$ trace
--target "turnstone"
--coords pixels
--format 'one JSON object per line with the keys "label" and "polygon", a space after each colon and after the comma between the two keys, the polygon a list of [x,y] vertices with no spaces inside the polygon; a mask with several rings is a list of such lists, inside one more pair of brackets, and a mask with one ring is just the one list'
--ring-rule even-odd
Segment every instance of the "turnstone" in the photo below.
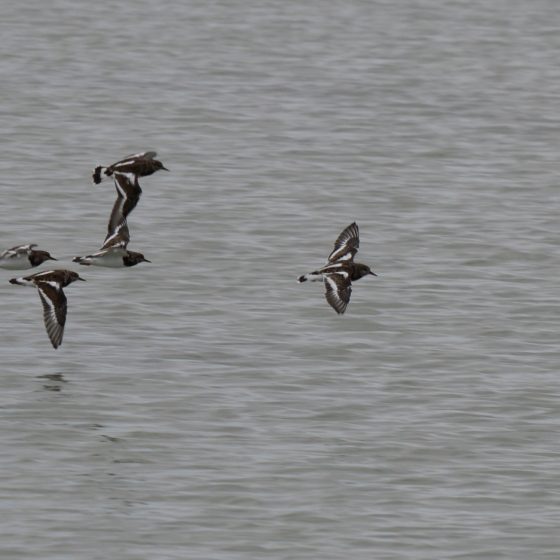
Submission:
{"label": "turnstone", "polygon": [[129,267],[134,266],[142,262],[152,262],[146,259],[142,253],[127,250],[129,239],[128,227],[125,221],[118,229],[115,233],[108,237],[100,250],[90,255],[81,257],[74,257],[71,261],[84,265],[93,265],[116,268],[119,267]]}
{"label": "turnstone", "polygon": [[50,252],[35,249],[36,244],[28,244],[14,247],[0,253],[0,268],[15,270],[23,270],[33,268],[41,264],[47,260],[57,260],[48,253]]}
{"label": "turnstone", "polygon": [[343,314],[349,304],[351,293],[351,282],[356,281],[367,275],[378,276],[367,265],[354,262],[354,257],[359,247],[359,232],[358,225],[354,222],[342,231],[335,242],[334,248],[329,256],[326,264],[321,268],[313,272],[298,277],[298,282],[313,281],[323,281],[326,289],[325,295],[328,302],[338,314]]}
{"label": "turnstone", "polygon": [[140,253],[127,250],[127,246],[130,240],[130,235],[127,223],[126,217],[136,205],[141,193],[139,184],[137,188],[123,175],[115,172],[115,184],[117,188],[117,198],[113,206],[108,225],[108,231],[101,249],[95,253],[82,257],[74,257],[72,261],[84,265],[94,265],[108,267],[130,267],[143,262],[150,262]]}
{"label": "turnstone", "polygon": [[29,276],[11,279],[9,282],[13,284],[36,287],[38,290],[43,307],[43,317],[47,333],[52,344],[55,349],[62,343],[64,328],[66,320],[67,308],[67,300],[62,288],[77,280],[86,281],[75,272],[61,269],[59,270],[51,270],[37,273]]}
{"label": "turnstone", "polygon": [[130,155],[119,161],[107,167],[102,166],[98,166],[94,169],[93,176],[93,180],[95,184],[100,184],[104,177],[111,177],[115,173],[119,173],[127,175],[137,183],[138,177],[142,177],[150,175],[161,169],[168,171],[164,166],[161,161],[154,159],[158,154],[154,150]]}

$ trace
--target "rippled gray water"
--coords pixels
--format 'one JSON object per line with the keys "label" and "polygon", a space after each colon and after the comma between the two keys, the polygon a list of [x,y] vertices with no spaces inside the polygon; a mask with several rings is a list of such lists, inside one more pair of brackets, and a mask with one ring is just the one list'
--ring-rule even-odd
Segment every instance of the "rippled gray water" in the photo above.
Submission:
{"label": "rippled gray water", "polygon": [[[171,173],[144,178],[142,200],[130,218],[131,246],[154,262],[126,270],[80,269],[88,282],[68,286],[69,313],[63,347],[52,350],[42,324],[40,300],[32,290],[10,285],[11,271],[0,271],[2,305],[0,423],[0,555],[2,559],[80,560],[403,559],[558,559],[560,460],[558,169],[560,113],[559,16],[556,2],[397,1],[89,2],[5,2],[0,23],[2,135],[0,229],[2,247],[34,241],[76,270],[69,257],[89,253],[101,244],[114,195],[112,184],[91,185],[91,167],[142,149],[156,149]],[[357,282],[347,314],[339,318],[325,302],[321,285],[296,284],[295,277],[322,264],[340,230],[356,219],[362,232],[359,257],[380,275]]]}

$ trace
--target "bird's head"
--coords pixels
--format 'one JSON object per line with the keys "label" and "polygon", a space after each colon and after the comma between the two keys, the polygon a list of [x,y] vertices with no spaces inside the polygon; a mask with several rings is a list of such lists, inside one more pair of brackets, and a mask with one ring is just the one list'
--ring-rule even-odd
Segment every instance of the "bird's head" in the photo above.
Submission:
{"label": "bird's head", "polygon": [[128,251],[127,255],[123,257],[123,261],[125,266],[129,267],[134,266],[142,262],[146,262],[150,263],[152,262],[145,258],[143,254],[138,252]]}

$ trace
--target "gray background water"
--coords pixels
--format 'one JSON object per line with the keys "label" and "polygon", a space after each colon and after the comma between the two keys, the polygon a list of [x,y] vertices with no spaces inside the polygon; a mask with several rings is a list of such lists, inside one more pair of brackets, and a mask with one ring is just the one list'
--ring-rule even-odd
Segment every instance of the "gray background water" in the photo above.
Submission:
{"label": "gray background water", "polygon": [[[57,265],[78,269],[69,259],[100,246],[115,193],[112,184],[91,185],[91,167],[142,149],[155,149],[171,171],[144,179],[142,200],[130,219],[131,247],[154,262],[125,270],[80,268],[88,282],[67,287],[69,314],[63,347],[52,350],[42,324],[40,300],[32,290],[7,284],[14,272],[0,271],[1,320],[0,463],[0,558],[49,560],[136,559],[557,559],[560,554],[560,454],[558,166],[560,119],[560,14],[555,1],[511,2],[411,0],[87,2],[2,2],[0,80],[2,104],[0,237],[3,247],[34,241],[63,259]],[[356,219],[361,229],[360,258],[380,274],[357,283],[346,316],[338,317],[326,304],[320,284],[296,284],[295,277],[322,264],[340,230]]]}

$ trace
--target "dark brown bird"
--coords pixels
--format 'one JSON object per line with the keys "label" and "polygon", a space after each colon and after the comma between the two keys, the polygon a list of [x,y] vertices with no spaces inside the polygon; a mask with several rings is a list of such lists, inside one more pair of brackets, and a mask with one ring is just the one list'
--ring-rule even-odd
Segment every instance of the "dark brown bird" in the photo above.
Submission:
{"label": "dark brown bird", "polygon": [[358,225],[354,222],[342,231],[335,242],[334,248],[328,258],[327,264],[315,271],[301,276],[297,279],[300,283],[308,280],[313,281],[323,281],[326,289],[325,296],[328,302],[338,314],[343,314],[348,306],[352,290],[351,283],[367,275],[378,276],[367,265],[360,263],[355,263],[353,259],[359,248],[359,232]]}
{"label": "dark brown bird", "polygon": [[144,152],[130,155],[115,163],[107,167],[102,166],[98,166],[94,169],[93,176],[93,180],[95,184],[101,183],[104,177],[110,177],[117,172],[125,175],[134,183],[138,183],[138,178],[150,175],[161,169],[168,171],[164,166],[161,161],[154,159],[158,154],[153,151]]}
{"label": "dark brown bird", "polygon": [[59,347],[62,341],[66,319],[67,309],[67,300],[62,288],[67,286],[77,280],[86,281],[75,272],[68,270],[61,269],[59,270],[51,270],[37,273],[29,276],[11,279],[9,282],[13,284],[36,287],[38,291],[43,307],[43,317],[47,333],[52,344],[55,349]]}
{"label": "dark brown bird", "polygon": [[47,260],[58,260],[51,256],[49,252],[35,249],[36,244],[28,244],[13,247],[0,253],[0,268],[15,270],[23,270],[33,268],[38,266]]}

